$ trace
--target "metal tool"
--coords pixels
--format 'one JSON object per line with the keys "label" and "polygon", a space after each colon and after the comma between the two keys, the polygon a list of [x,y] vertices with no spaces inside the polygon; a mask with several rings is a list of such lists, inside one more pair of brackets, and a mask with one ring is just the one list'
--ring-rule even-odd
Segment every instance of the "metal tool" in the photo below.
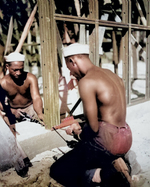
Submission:
{"label": "metal tool", "polygon": [[73,140],[69,141],[65,139],[64,138],[55,128],[54,126],[53,128],[58,135],[66,142],[68,147],[70,148],[74,148],[78,143],[78,141]]}

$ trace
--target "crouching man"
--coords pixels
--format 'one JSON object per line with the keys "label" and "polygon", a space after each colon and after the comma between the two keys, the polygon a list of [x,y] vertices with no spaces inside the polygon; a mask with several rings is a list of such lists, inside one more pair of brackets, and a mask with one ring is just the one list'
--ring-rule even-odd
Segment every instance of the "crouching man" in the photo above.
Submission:
{"label": "crouching man", "polygon": [[38,82],[36,77],[32,74],[24,71],[24,64],[25,56],[17,52],[13,52],[6,56],[5,57],[6,63],[6,67],[9,73],[9,74],[5,75],[1,80],[1,87],[6,91],[8,99],[11,109],[12,112],[15,116],[18,121],[21,119],[22,115],[27,114],[32,118],[38,120],[44,125],[43,118],[43,105],[42,100],[39,93]]}
{"label": "crouching man", "polygon": [[129,150],[132,144],[132,134],[129,126],[126,122],[126,101],[124,84],[122,79],[108,69],[103,69],[94,65],[89,58],[89,46],[76,43],[74,43],[63,49],[64,56],[66,61],[67,68],[70,70],[72,75],[76,77],[79,82],[78,86],[81,99],[83,103],[84,113],[86,119],[86,123],[83,128],[77,123],[72,124],[66,131],[69,135],[75,134],[80,139],[79,143],[75,148],[64,155],[53,164],[50,169],[50,176],[63,185],[67,187],[91,187],[95,185],[103,187],[118,186],[126,187],[130,186],[131,178],[129,174],[129,170],[125,162],[124,156]]}

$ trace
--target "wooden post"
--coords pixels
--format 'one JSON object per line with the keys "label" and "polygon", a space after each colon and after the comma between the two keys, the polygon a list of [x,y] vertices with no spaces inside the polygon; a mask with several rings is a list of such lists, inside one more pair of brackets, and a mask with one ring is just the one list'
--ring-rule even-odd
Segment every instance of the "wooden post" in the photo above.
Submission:
{"label": "wooden post", "polygon": [[[129,58],[129,52],[128,41],[129,43],[128,36],[129,32],[125,30],[122,31],[123,37],[122,35],[121,41],[119,53],[119,61],[122,60],[122,78],[124,82],[126,92],[126,96],[127,104],[129,103],[129,68],[128,64]],[[126,0],[124,1],[122,1],[122,23],[128,23],[128,18],[131,10],[128,10],[128,1]]]}
{"label": "wooden post", "polygon": [[[131,102],[131,92],[132,88],[131,81],[131,57],[132,53],[131,42],[131,20],[132,16],[131,11],[132,13],[131,4],[131,0],[127,1],[129,2],[126,2],[126,5],[125,5],[127,13],[128,13],[128,18],[129,22],[128,20],[129,24],[128,33],[126,33],[126,35],[128,34],[128,36],[125,37],[125,48],[126,48],[125,50],[127,63],[126,64],[126,70],[125,68],[126,74],[126,93],[127,103],[130,104]],[[127,12],[127,7],[129,7],[129,8]],[[127,21],[126,22],[127,24]]]}
{"label": "wooden post", "polygon": [[10,46],[12,37],[13,29],[13,16],[11,16],[10,23],[9,24],[9,28],[8,32],[7,39],[5,47],[4,55],[6,55],[8,51],[9,53],[10,49]]}
{"label": "wooden post", "polygon": [[[147,35],[147,40],[146,45],[147,43],[147,49],[146,68],[147,69],[146,74],[146,99],[149,99],[150,97],[150,75],[149,77],[150,73],[150,32],[148,32]],[[148,0],[147,3],[147,26],[150,26],[150,3]]]}
{"label": "wooden post", "polygon": [[59,124],[60,120],[59,102],[58,85],[58,78],[59,74],[58,72],[57,51],[56,30],[56,23],[54,19],[54,4],[53,0],[38,0],[39,16],[40,31],[41,49],[42,70],[43,84],[44,107],[44,121],[46,124],[48,129],[51,129],[52,126]]}
{"label": "wooden post", "polygon": [[[89,38],[90,54],[90,58],[94,65],[95,64],[97,66],[99,66],[99,26],[97,21],[95,24],[95,28],[94,28],[92,33]],[[97,20],[99,19],[98,14],[99,16],[98,11],[98,0],[90,0],[89,3],[89,11],[90,13],[89,18],[92,19],[97,19]]]}
{"label": "wooden post", "polygon": [[15,51],[16,52],[20,52],[24,42],[29,32],[31,26],[33,22],[35,13],[36,13],[37,7],[37,6],[36,4],[27,22],[25,26],[22,34],[18,45]]}
{"label": "wooden post", "polygon": [[112,33],[113,45],[113,56],[114,70],[116,71],[114,71],[117,75],[118,73],[118,62],[119,64],[118,59],[118,50],[116,38],[115,32],[113,29]]}

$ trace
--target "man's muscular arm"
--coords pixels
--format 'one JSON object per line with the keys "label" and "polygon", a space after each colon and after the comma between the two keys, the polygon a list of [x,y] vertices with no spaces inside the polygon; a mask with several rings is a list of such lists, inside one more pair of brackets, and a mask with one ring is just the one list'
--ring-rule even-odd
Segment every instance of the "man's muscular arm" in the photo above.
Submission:
{"label": "man's muscular arm", "polygon": [[79,84],[79,88],[80,96],[82,100],[83,104],[84,114],[87,119],[90,126],[92,130],[96,133],[97,133],[99,128],[98,123],[98,108],[96,100],[96,89],[94,84],[92,80],[87,79],[83,79],[81,80],[80,80]]}
{"label": "man's muscular arm", "polygon": [[99,129],[98,120],[98,108],[96,100],[96,92],[93,83],[93,81],[90,82],[90,80],[87,81],[87,79],[83,81],[82,82],[83,78],[79,83],[79,90],[81,99],[82,99],[84,111],[84,114],[87,120],[89,125],[85,124],[82,129],[81,126],[79,124],[75,123],[71,125],[66,130],[67,134],[73,135],[71,134],[73,133],[77,135],[78,135],[79,139],[84,140],[85,140],[89,139],[93,137],[97,134]]}
{"label": "man's muscular arm", "polygon": [[29,75],[30,86],[30,90],[31,94],[30,92],[32,99],[33,103],[33,107],[38,116],[41,121],[45,120],[42,118],[44,117],[43,114],[43,103],[41,97],[39,93],[38,83],[37,79],[34,74],[29,73],[28,77]]}
{"label": "man's muscular arm", "polygon": [[16,136],[16,126],[15,128],[16,119],[14,115],[12,113],[10,109],[10,107],[9,103],[7,103],[5,99],[6,99],[6,92],[1,86],[0,84],[0,114],[6,123],[9,127],[13,134]]}

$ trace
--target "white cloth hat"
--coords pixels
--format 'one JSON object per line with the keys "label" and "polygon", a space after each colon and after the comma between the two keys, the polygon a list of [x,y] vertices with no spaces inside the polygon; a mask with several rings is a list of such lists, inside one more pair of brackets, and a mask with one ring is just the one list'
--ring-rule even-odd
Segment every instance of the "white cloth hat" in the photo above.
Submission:
{"label": "white cloth hat", "polygon": [[6,61],[7,62],[20,61],[24,61],[25,60],[25,56],[21,54],[18,52],[14,52],[10,53],[8,56],[4,56],[4,57]]}
{"label": "white cloth hat", "polygon": [[70,45],[66,47],[65,47],[61,50],[63,50],[64,57],[67,57],[72,55],[81,54],[89,54],[89,45],[86,44],[74,43]]}

